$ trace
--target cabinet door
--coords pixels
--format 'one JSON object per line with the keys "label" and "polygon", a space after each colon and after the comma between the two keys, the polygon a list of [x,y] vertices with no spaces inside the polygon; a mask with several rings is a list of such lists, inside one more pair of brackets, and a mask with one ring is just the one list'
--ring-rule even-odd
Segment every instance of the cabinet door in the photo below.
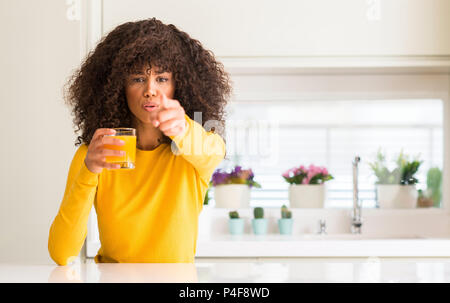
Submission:
{"label": "cabinet door", "polygon": [[446,0],[307,0],[280,0],[276,1],[258,0],[229,0],[225,1],[207,0],[194,0],[184,1],[174,0],[158,1],[130,0],[126,1],[108,0],[103,2],[103,33],[107,32],[123,22],[154,17],[177,26],[199,40],[219,57],[248,57],[347,56],[450,55],[450,1]]}

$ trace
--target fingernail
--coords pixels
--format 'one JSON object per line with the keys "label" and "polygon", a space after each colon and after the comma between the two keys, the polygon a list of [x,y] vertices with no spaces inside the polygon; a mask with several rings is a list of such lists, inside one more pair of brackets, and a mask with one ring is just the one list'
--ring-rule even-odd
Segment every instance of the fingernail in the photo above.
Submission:
{"label": "fingernail", "polygon": [[155,127],[159,125],[159,121],[156,121],[156,119],[153,123],[153,124]]}

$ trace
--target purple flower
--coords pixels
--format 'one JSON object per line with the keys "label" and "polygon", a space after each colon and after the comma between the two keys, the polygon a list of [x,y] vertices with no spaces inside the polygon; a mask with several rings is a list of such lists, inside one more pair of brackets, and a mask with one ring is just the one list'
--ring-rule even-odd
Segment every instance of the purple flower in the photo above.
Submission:
{"label": "purple flower", "polygon": [[241,167],[242,166],[236,166],[232,171],[230,174],[231,177],[239,178],[242,170]]}
{"label": "purple flower", "polygon": [[213,187],[214,186],[226,183],[227,177],[228,179],[228,175],[229,174],[220,172],[220,170],[219,168],[212,176]]}
{"label": "purple flower", "polygon": [[212,185],[214,186],[222,184],[243,184],[247,183],[251,188],[253,185],[252,183],[248,183],[246,181],[254,182],[253,180],[254,174],[251,169],[243,170],[241,166],[235,166],[230,173],[225,172],[220,169],[218,169],[213,173],[212,178]]}
{"label": "purple flower", "polygon": [[253,179],[254,175],[253,171],[250,169],[249,168],[250,174],[249,179]]}

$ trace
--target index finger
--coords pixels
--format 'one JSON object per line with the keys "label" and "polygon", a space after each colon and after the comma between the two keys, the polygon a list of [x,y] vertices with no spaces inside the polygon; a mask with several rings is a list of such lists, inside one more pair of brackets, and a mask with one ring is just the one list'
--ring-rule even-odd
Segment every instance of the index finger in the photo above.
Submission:
{"label": "index finger", "polygon": [[161,109],[164,109],[175,108],[179,106],[179,102],[176,100],[168,98],[162,91],[158,89],[157,92],[159,92],[160,100]]}
{"label": "index finger", "polygon": [[100,128],[95,131],[91,141],[94,140],[98,140],[96,139],[103,137],[101,136],[109,135],[113,135],[117,132],[113,129],[109,128]]}
{"label": "index finger", "polygon": [[161,103],[160,102],[161,108],[168,108],[169,104],[169,101],[167,97],[164,92],[158,89],[157,88],[157,92],[160,97]]}

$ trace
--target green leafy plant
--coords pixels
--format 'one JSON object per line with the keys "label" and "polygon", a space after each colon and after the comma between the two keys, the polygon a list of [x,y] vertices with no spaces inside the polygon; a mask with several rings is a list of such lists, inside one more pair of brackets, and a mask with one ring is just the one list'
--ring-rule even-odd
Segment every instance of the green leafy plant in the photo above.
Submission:
{"label": "green leafy plant", "polygon": [[419,202],[427,201],[427,205],[430,204],[435,207],[440,207],[440,204],[442,196],[442,191],[441,187],[442,181],[442,173],[440,169],[436,167],[429,169],[427,173],[427,189],[423,190],[419,189],[418,192],[419,198]]}
{"label": "green leafy plant", "polygon": [[203,204],[206,205],[208,205],[210,199],[209,195],[210,191],[210,187],[209,186],[206,192]]}
{"label": "green leafy plant", "polygon": [[230,219],[237,219],[239,218],[239,214],[238,211],[230,211],[229,214]]}
{"label": "green leafy plant", "polygon": [[284,219],[288,219],[292,218],[292,212],[288,209],[286,205],[283,205],[281,208],[281,217]]}
{"label": "green leafy plant", "polygon": [[407,185],[414,184],[418,183],[418,179],[414,177],[423,161],[419,161],[418,156],[410,162],[409,157],[401,151],[395,162],[396,166],[391,170],[387,167],[387,163],[386,156],[382,152],[380,148],[377,153],[375,161],[368,164],[377,178],[376,184],[396,184]]}
{"label": "green leafy plant", "polygon": [[264,218],[264,209],[261,207],[258,207],[254,208],[254,218],[256,219],[260,219]]}
{"label": "green leafy plant", "polygon": [[440,169],[436,167],[432,168],[430,168],[427,173],[427,188],[431,193],[431,197],[433,201],[435,207],[439,207],[441,202],[442,194],[441,186],[442,182],[442,173]]}

